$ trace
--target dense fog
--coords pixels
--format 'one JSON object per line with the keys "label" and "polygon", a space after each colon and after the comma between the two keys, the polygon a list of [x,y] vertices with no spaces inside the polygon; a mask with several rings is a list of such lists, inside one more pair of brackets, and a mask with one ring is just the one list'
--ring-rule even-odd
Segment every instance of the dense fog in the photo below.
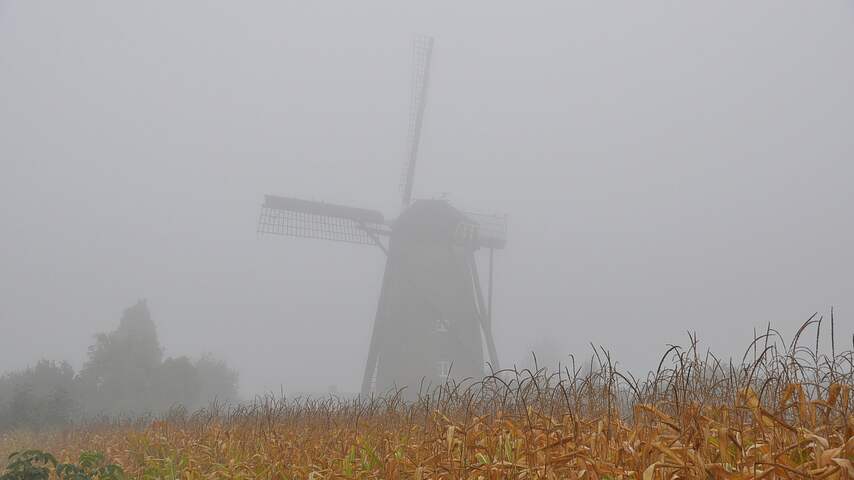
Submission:
{"label": "dense fog", "polygon": [[[213,398],[246,398],[267,392],[359,392],[386,257],[378,248],[306,239],[259,237],[255,230],[265,193],[381,210],[389,219],[400,213],[399,182],[406,155],[413,37],[425,33],[435,39],[414,193],[416,198],[444,198],[461,209],[509,215],[507,248],[495,252],[493,331],[502,366],[526,365],[533,349],[550,361],[589,356],[592,344],[607,348],[623,368],[642,373],[654,367],[668,344],[687,343],[689,330],[721,357],[740,355],[757,331],[770,324],[789,338],[813,312],[834,313],[839,340],[849,346],[854,306],[854,197],[850,192],[854,175],[854,5],[850,1],[588,2],[200,2],[0,1],[0,372],[54,375],[96,413],[165,408],[155,402],[99,405],[84,395],[108,373],[93,374],[100,344],[121,336],[123,318],[142,305],[156,339],[144,378],[192,406]],[[205,369],[211,374],[191,391],[174,387]]]}

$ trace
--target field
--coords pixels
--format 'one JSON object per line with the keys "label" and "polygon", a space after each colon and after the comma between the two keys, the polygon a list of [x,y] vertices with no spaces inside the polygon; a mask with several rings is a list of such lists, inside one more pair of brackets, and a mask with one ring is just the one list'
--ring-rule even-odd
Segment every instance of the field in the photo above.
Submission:
{"label": "field", "polygon": [[615,369],[607,351],[596,350],[591,367],[566,366],[559,371],[533,370],[498,372],[480,381],[449,384],[422,394],[416,402],[404,402],[398,394],[365,400],[265,398],[238,408],[215,406],[190,414],[178,410],[155,420],[108,421],[51,432],[11,431],[0,437],[0,454],[31,447],[53,452],[61,461],[75,458],[81,451],[99,451],[124,468],[129,478],[270,478],[319,479],[342,478],[470,479],[525,478],[618,479],[729,478],[854,478],[854,420],[851,403],[853,353],[848,349],[821,354],[817,347],[802,347],[804,333],[819,326],[812,320],[787,344],[772,329],[752,341],[740,361],[725,363],[698,349],[693,337],[686,348],[672,347],[663,355],[660,367],[641,380]]}

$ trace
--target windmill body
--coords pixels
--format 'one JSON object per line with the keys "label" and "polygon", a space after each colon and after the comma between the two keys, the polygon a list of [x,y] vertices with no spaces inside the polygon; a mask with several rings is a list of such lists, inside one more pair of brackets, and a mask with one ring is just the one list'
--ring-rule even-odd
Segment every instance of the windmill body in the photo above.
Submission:
{"label": "windmill body", "polygon": [[[443,200],[410,200],[423,113],[432,40],[423,38],[416,41],[413,103],[410,121],[409,156],[404,173],[402,213],[393,221],[387,222],[378,211],[268,195],[262,207],[258,228],[258,233],[313,238],[377,246],[386,254],[386,264],[362,384],[362,394],[406,388],[405,395],[413,397],[421,387],[435,385],[451,378],[477,378],[482,376],[488,363],[494,368],[499,368],[491,329],[492,251],[504,247],[506,235],[505,217],[464,213]],[[489,249],[489,289],[485,300],[474,254],[480,249]]]}
{"label": "windmill body", "polygon": [[421,200],[416,202],[394,222],[390,234],[388,256],[362,391],[383,391],[408,386],[410,390],[416,386],[444,381],[453,370],[454,377],[479,377],[483,375],[484,361],[481,331],[481,313],[473,281],[474,250],[476,246],[471,238],[465,237],[468,221],[464,215],[442,200]]}

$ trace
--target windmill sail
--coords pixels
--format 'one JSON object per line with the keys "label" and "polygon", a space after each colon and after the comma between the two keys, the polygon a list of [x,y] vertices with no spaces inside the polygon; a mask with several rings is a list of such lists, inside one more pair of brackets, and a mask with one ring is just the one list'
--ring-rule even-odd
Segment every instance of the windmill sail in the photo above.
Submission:
{"label": "windmill sail", "polygon": [[421,36],[415,39],[413,46],[414,59],[407,148],[407,159],[401,180],[402,202],[402,207],[406,208],[411,202],[415,171],[423,117],[426,101],[430,64],[433,42],[432,37]]}
{"label": "windmill sail", "polygon": [[382,214],[378,211],[285,197],[267,195],[261,210],[257,230],[259,234],[268,234],[329,240],[350,243],[374,245],[378,243],[377,235],[387,235],[387,228]]}

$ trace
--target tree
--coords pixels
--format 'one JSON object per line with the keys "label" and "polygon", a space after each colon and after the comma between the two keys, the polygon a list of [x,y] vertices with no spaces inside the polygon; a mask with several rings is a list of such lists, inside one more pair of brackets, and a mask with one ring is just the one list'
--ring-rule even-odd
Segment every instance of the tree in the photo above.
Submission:
{"label": "tree", "polygon": [[88,359],[80,373],[80,381],[83,386],[86,407],[89,412],[96,413],[142,414],[150,411],[155,402],[154,390],[156,375],[162,360],[163,352],[158,339],[155,326],[145,300],[141,300],[133,306],[125,310],[115,331],[97,335],[95,344],[89,348]]}
{"label": "tree", "polygon": [[159,343],[155,326],[145,301],[141,300],[124,312],[115,331],[96,335],[94,344],[89,348],[87,361],[78,376],[68,363],[41,361],[33,367],[0,376],[0,430],[22,426],[37,428],[65,424],[81,416],[158,414],[179,405],[189,409],[204,407],[214,400],[231,403],[238,400],[238,375],[223,362],[207,355],[194,362],[185,356],[163,360],[163,350]]}
{"label": "tree", "polygon": [[238,383],[239,377],[237,372],[229,368],[224,361],[219,360],[209,355],[203,355],[195,364],[200,386],[199,396],[199,400],[205,404],[214,400],[229,403],[238,401]]}
{"label": "tree", "polygon": [[174,406],[181,405],[189,409],[195,408],[199,403],[200,384],[196,368],[187,356],[177,358],[167,358],[158,368],[158,374],[155,385],[155,389],[158,393],[160,404],[156,406],[158,411],[164,411]]}
{"label": "tree", "polygon": [[163,352],[158,339],[155,325],[144,300],[125,310],[116,331],[97,335],[95,344],[89,348],[89,358],[80,374],[80,383],[84,386],[85,398],[84,403],[89,414],[120,414],[135,415],[147,413],[160,413],[179,405],[191,410],[205,406],[214,399],[229,402],[237,401],[237,373],[230,369],[222,362],[205,355],[195,362],[186,357],[167,358],[163,361]]}
{"label": "tree", "polygon": [[59,425],[69,422],[80,410],[80,403],[73,398],[76,388],[74,369],[67,363],[41,360],[36,365],[17,372],[8,373],[0,377],[0,428],[9,428],[21,426],[42,427]]}

